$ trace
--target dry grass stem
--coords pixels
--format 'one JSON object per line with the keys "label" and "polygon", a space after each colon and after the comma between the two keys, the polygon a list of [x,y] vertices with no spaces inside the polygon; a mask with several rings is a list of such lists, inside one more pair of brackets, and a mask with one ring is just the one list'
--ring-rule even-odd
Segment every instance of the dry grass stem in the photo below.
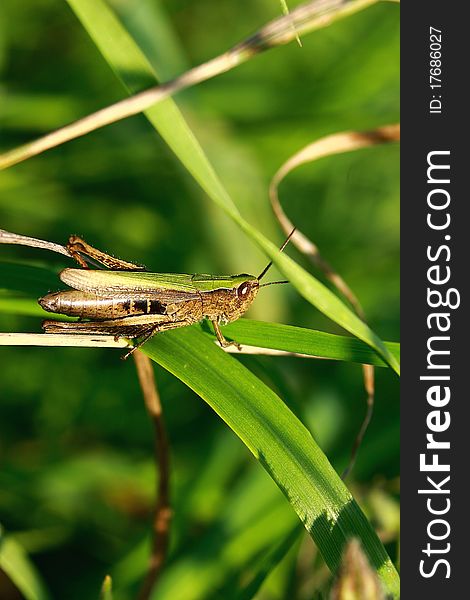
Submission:
{"label": "dry grass stem", "polygon": [[61,347],[96,347],[119,348],[126,348],[130,346],[126,339],[121,338],[116,341],[113,336],[105,335],[58,334],[32,333],[0,333],[0,346],[38,346]]}
{"label": "dry grass stem", "polygon": [[260,29],[254,34],[224,53],[186,72],[173,80],[151,88],[115,103],[42,137],[0,155],[0,171],[66,142],[89,133],[97,129],[139,113],[185,89],[224,73],[245,62],[263,51],[286,44],[301,35],[326,26],[336,20],[375,4],[382,0],[312,0],[297,7],[288,14],[273,20]]}
{"label": "dry grass stem", "polygon": [[151,594],[162,568],[166,557],[169,541],[170,526],[172,513],[170,503],[169,494],[170,461],[168,440],[164,424],[160,399],[157,388],[151,360],[143,353],[138,350],[133,353],[139,381],[142,391],[147,411],[153,423],[155,438],[155,461],[159,474],[156,493],[156,500],[154,514],[152,548],[147,573],[138,596],[138,600],[149,600]]}
{"label": "dry grass stem", "polygon": [[0,229],[0,243],[5,244],[21,245],[49,250],[53,252],[59,253],[72,258],[71,255],[65,246],[39,239],[21,235],[6,231],[7,230]]}
{"label": "dry grass stem", "polygon": [[[240,351],[237,347],[230,346],[222,349],[229,354],[240,355],[255,355],[278,356],[289,356],[303,358],[329,360],[331,360],[326,357],[280,350],[276,349],[253,346],[246,345],[242,345]],[[216,340],[213,342],[219,345]]]}
{"label": "dry grass stem", "polygon": [[[299,166],[324,157],[359,149],[379,144],[400,141],[400,126],[396,123],[370,131],[362,132],[352,131],[335,134],[322,138],[310,144],[288,159],[275,174],[271,182],[269,190],[269,196],[272,208],[275,215],[286,235],[290,233],[296,226],[287,216],[279,200],[278,188],[283,179],[293,170]],[[311,261],[349,302],[359,317],[365,321],[365,315],[362,307],[357,297],[345,281],[321,255],[317,246],[297,228],[291,239],[294,245],[311,260]],[[361,444],[368,426],[372,417],[375,392],[375,384],[374,367],[370,365],[363,365],[363,377],[366,394],[366,413],[352,448],[349,462],[342,476],[344,480],[353,467]]]}
{"label": "dry grass stem", "polygon": [[[279,186],[283,179],[293,170],[299,166],[331,155],[355,150],[382,143],[399,141],[400,137],[400,126],[395,124],[364,132],[357,132],[353,131],[334,134],[320,139],[310,144],[288,159],[275,174],[270,184],[269,195],[273,211],[286,235],[290,233],[295,226],[287,216],[280,203],[278,193]],[[360,317],[364,320],[365,316],[361,305],[354,293],[343,279],[321,255],[317,246],[297,228],[290,240],[299,250],[309,258],[312,262],[350,303]]]}

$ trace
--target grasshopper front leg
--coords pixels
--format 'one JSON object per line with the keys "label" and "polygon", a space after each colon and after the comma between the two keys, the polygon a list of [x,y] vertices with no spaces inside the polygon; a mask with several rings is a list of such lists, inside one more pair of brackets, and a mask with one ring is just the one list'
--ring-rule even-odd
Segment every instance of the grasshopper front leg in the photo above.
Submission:
{"label": "grasshopper front leg", "polygon": [[87,257],[93,261],[97,262],[112,270],[135,271],[146,271],[145,267],[134,263],[118,259],[95,248],[90,245],[78,236],[72,235],[70,237],[66,247],[72,257],[84,268],[88,268],[88,262],[82,257]]}
{"label": "grasshopper front leg", "polygon": [[243,347],[238,343],[234,341],[230,341],[225,338],[220,328],[219,322],[215,320],[211,320],[211,323],[212,322],[217,339],[222,348],[226,348],[232,346],[233,346],[237,347],[239,351]]}

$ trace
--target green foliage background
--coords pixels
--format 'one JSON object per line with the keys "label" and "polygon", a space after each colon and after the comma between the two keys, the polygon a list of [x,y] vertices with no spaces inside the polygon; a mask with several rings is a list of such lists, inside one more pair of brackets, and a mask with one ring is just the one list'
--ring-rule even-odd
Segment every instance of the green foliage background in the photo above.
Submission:
{"label": "green foliage background", "polygon": [[[144,572],[154,487],[152,430],[141,399],[132,362],[121,363],[118,350],[2,347],[0,389],[0,521],[31,557],[54,598],[94,598],[106,572],[113,575],[116,599],[129,597]],[[398,77],[399,7],[386,2],[303,38],[302,50],[295,43],[272,51],[225,75],[179,95],[176,100],[245,218],[277,243],[283,238],[270,213],[266,191],[273,173],[293,153],[316,138],[336,131],[369,129],[398,120]],[[141,115],[90,134],[0,174],[0,228],[63,243],[71,232],[115,255],[145,264],[153,270],[170,272],[259,273],[267,260],[201,192]],[[282,546],[297,524],[296,516],[279,490],[226,425],[195,395],[165,371],[156,370],[171,444],[174,519],[170,560],[156,598],[239,598],[251,578],[266,568],[270,573],[257,598],[304,598],[321,584],[321,570],[309,539],[299,532],[290,551]],[[398,340],[398,147],[384,146],[332,157],[297,169],[281,186],[281,199],[290,217],[310,236],[360,297],[373,330],[386,340]],[[124,97],[122,87],[66,3],[49,0],[4,1],[0,9],[0,146],[6,150]],[[248,3],[199,1],[113,0],[112,7],[165,80],[225,50],[281,11],[279,3],[271,0]],[[310,430],[338,472],[343,469],[365,409],[361,373],[357,365],[289,358],[239,357],[240,361],[275,390]],[[379,529],[386,533],[392,558],[396,555],[396,478],[398,474],[398,382],[390,369],[377,369],[377,408],[354,472],[354,490]],[[288,286],[263,290],[248,316],[344,334]],[[27,248],[0,246],[1,260],[46,265],[57,270],[66,264],[59,257]],[[5,311],[0,316],[0,331],[40,331],[40,320]],[[308,269],[309,265],[292,247],[287,251]],[[165,64],[157,60],[162,44],[165,50]]]}

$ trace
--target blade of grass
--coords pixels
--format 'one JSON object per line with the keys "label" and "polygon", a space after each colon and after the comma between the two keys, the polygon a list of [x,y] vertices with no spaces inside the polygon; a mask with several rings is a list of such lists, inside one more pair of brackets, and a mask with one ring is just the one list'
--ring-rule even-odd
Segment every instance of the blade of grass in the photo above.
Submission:
{"label": "blade of grass", "polygon": [[113,600],[112,587],[112,580],[110,576],[106,575],[105,579],[104,579],[100,593],[99,600]]}
{"label": "blade of grass", "polygon": [[29,265],[22,263],[0,262],[0,289],[26,293],[40,297],[39,296],[45,293],[50,289],[59,289],[61,285],[56,272],[50,269],[35,265]]}
{"label": "blade of grass", "polygon": [[0,527],[0,568],[11,580],[21,593],[25,600],[49,600],[50,597],[34,566],[31,562],[21,546],[11,537],[4,536]]}
{"label": "blade of grass", "polygon": [[[269,575],[285,557],[299,539],[301,530],[297,526],[280,544],[265,557],[262,563],[258,568],[256,573],[249,582],[240,589],[240,582],[236,588],[234,597],[238,600],[252,600],[256,595]],[[228,588],[226,587],[224,596],[227,597]]]}
{"label": "blade of grass", "polygon": [[[312,162],[321,158],[384,143],[396,142],[400,140],[400,124],[393,124],[380,127],[370,131],[349,131],[326,136],[316,140],[290,156],[274,175],[269,186],[269,195],[272,209],[285,234],[288,235],[294,228],[294,224],[287,216],[279,200],[279,187],[281,182],[295,169],[301,165]],[[317,246],[296,227],[291,239],[291,243],[310,259],[313,264],[319,269],[332,284],[349,302],[359,317],[365,321],[364,310],[355,294],[340,275],[321,254]]]}
{"label": "blade of grass", "polygon": [[[356,338],[338,335],[310,329],[276,323],[257,321],[243,318],[222,328],[225,336],[246,345],[267,348],[300,354],[304,354],[321,358],[366,364],[385,367],[386,363],[367,345]],[[400,356],[400,344],[392,342],[383,342],[389,351],[398,361]]]}
{"label": "blade of grass", "polygon": [[[289,8],[288,8],[286,0],[280,0],[281,8],[284,15],[289,15]],[[297,35],[299,34],[294,34],[296,35],[296,39],[299,46],[300,47],[302,47],[302,44],[299,36]],[[294,30],[295,32],[295,27]]]}
{"label": "blade of grass", "polygon": [[266,253],[277,267],[302,296],[332,320],[376,350],[385,361],[396,373],[400,374],[400,366],[398,361],[390,352],[381,339],[367,325],[332,292],[323,284],[311,275],[285,254],[279,252],[275,245],[237,214],[231,212],[231,216],[240,226]]}
{"label": "blade of grass", "polygon": [[142,347],[144,352],[200,395],[231,428],[259,461],[283,492],[316,543],[330,569],[335,572],[340,563],[342,549],[350,536],[359,538],[370,561],[388,592],[398,597],[398,576],[380,541],[361,510],[308,431],[276,394],[241,364],[209,342],[200,331],[174,330],[171,335],[161,334]]}

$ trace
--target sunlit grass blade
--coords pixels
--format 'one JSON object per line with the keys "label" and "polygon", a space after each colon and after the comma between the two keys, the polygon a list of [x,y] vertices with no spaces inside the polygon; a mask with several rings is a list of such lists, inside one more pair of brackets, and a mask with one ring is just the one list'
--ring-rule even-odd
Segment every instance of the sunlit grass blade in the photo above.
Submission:
{"label": "sunlit grass blade", "polygon": [[111,578],[108,574],[104,579],[100,593],[99,600],[113,600],[112,587],[112,580]]}
{"label": "sunlit grass blade", "polygon": [[0,568],[11,580],[20,592],[25,600],[49,600],[50,597],[39,575],[23,549],[12,537],[5,536],[0,527]]}
{"label": "sunlit grass blade", "polygon": [[398,597],[398,576],[379,539],[361,510],[308,431],[280,398],[239,362],[221,351],[200,332],[182,329],[174,331],[171,335],[162,334],[145,345],[144,350],[150,357],[181,380],[203,398],[240,438],[281,489],[316,543],[330,569],[335,572],[340,562],[342,548],[349,537],[359,538],[370,561],[389,593]]}
{"label": "sunlit grass blade", "polygon": [[253,600],[266,579],[275,568],[284,558],[294,545],[300,536],[300,528],[298,527],[293,529],[291,533],[271,552],[264,558],[263,562],[258,568],[257,572],[248,583],[244,585],[242,589],[236,589],[236,596],[237,600]]}
{"label": "sunlit grass blade", "polygon": [[[249,319],[241,319],[224,327],[223,330],[226,337],[247,345],[266,348],[336,360],[381,366],[387,365],[368,345],[353,337],[336,335],[320,331],[277,323],[262,322]],[[398,361],[400,357],[400,344],[392,342],[384,342],[385,347]]]}

